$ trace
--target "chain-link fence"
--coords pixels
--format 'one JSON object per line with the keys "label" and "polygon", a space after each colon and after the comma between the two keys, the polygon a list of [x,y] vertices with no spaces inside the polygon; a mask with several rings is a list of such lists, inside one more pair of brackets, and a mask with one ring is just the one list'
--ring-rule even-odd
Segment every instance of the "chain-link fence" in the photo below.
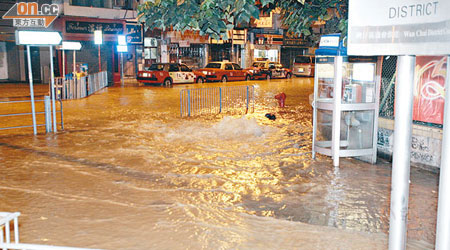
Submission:
{"label": "chain-link fence", "polygon": [[394,111],[395,89],[395,81],[397,60],[397,56],[387,56],[383,58],[381,80],[380,101],[379,116],[381,117],[393,119],[394,117]]}
{"label": "chain-link fence", "polygon": [[[380,99],[379,116],[384,118],[394,119],[394,112],[395,92],[396,72],[397,60],[397,56],[383,56],[382,71],[382,77],[380,93]],[[422,125],[431,127],[442,128],[442,124],[436,124],[417,121],[413,121],[414,124]]]}

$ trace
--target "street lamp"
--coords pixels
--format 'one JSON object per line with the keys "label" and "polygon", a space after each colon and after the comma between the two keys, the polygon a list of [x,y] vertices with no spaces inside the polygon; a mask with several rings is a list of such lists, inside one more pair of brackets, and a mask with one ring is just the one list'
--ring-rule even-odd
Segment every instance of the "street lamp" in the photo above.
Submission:
{"label": "street lamp", "polygon": [[121,57],[121,78],[122,86],[124,86],[124,70],[123,53],[129,52],[128,51],[128,49],[126,41],[126,36],[124,35],[120,35],[118,36],[118,40],[117,51],[120,53]]}
{"label": "street lamp", "polygon": [[56,114],[55,99],[55,91],[54,87],[55,83],[54,75],[53,56],[53,46],[61,44],[62,39],[61,35],[57,32],[33,31],[27,31],[23,30],[19,31],[16,31],[15,35],[16,37],[16,45],[27,45],[27,53],[28,69],[29,77],[30,93],[32,108],[33,129],[35,135],[37,134],[36,117],[34,97],[33,79],[32,75],[31,58],[30,46],[49,46],[50,56],[51,78],[52,107],[54,132],[57,132]]}
{"label": "street lamp", "polygon": [[101,72],[102,71],[101,66],[101,46],[103,42],[102,31],[103,30],[95,30],[94,33],[94,44],[98,45],[98,49],[99,65],[99,72]]}

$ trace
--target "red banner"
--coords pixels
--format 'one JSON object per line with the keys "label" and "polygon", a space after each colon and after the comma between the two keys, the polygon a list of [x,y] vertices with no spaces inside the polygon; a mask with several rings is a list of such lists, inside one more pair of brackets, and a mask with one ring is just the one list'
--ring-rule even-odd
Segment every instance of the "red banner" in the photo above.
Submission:
{"label": "red banner", "polygon": [[445,97],[445,86],[446,64],[446,57],[440,56],[416,56],[415,80],[413,120],[438,124],[443,124],[443,116]]}

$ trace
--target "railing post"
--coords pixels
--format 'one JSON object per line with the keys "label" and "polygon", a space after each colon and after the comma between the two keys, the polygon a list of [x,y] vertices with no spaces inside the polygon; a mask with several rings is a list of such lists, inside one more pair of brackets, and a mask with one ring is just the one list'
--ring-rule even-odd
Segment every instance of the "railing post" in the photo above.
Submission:
{"label": "railing post", "polygon": [[51,106],[50,97],[48,96],[44,96],[44,100],[45,118],[45,124],[46,132],[48,133],[52,132],[52,128],[51,111]]}
{"label": "railing post", "polygon": [[220,108],[219,109],[219,113],[223,112],[222,111],[222,88],[219,87],[219,104]]}
{"label": "railing post", "polygon": [[[0,243],[4,243],[4,236],[3,227],[0,227]],[[1,248],[4,250],[6,250],[6,248]]]}
{"label": "railing post", "polygon": [[246,113],[248,113],[249,105],[249,86],[246,86],[247,93],[247,97],[246,100],[247,98],[246,109]]}
{"label": "railing post", "polygon": [[254,91],[255,93],[254,87],[253,85],[252,88],[252,112],[254,112],[255,100],[255,94]]}
{"label": "railing post", "polygon": [[64,126],[63,113],[63,104],[61,100],[59,100],[60,104],[60,109],[61,125],[61,129],[64,130]]}
{"label": "railing post", "polygon": [[9,220],[5,225],[5,235],[6,243],[9,244],[10,242],[10,225]]}
{"label": "railing post", "polygon": [[14,240],[17,245],[19,242],[19,227],[17,215],[14,219]]}
{"label": "railing post", "polygon": [[180,116],[183,117],[183,90],[181,90],[180,93]]}
{"label": "railing post", "polygon": [[188,116],[190,116],[191,110],[191,102],[190,99],[191,101],[190,96],[190,90],[188,90]]}

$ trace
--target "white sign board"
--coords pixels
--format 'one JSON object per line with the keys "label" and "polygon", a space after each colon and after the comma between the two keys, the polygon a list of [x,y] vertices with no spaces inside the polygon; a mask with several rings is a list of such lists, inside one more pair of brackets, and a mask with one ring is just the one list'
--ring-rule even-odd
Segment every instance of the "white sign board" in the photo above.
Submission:
{"label": "white sign board", "polygon": [[58,45],[62,42],[62,38],[60,34],[61,33],[56,32],[38,31],[34,31],[16,30],[16,44],[19,45],[33,45],[37,46],[42,45]]}
{"label": "white sign board", "polygon": [[338,36],[322,36],[320,40],[320,42],[319,46],[322,47],[339,47],[339,41],[340,37]]}
{"label": "white sign board", "polygon": [[347,53],[350,55],[437,55],[450,54],[450,0],[444,0],[349,0],[348,49]]}
{"label": "white sign board", "polygon": [[155,38],[145,37],[144,40],[144,47],[157,47],[157,39]]}

